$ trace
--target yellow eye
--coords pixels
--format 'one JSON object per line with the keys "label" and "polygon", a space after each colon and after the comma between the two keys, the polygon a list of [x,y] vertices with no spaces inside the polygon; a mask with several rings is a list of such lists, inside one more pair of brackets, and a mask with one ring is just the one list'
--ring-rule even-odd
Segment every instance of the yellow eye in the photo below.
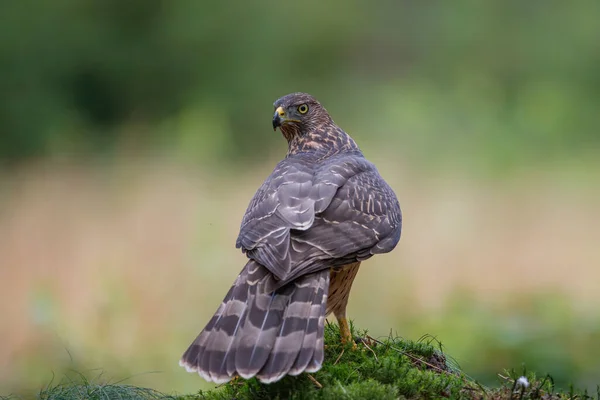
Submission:
{"label": "yellow eye", "polygon": [[308,106],[305,104],[301,104],[303,105],[298,106],[298,112],[301,114],[306,114],[308,111]]}

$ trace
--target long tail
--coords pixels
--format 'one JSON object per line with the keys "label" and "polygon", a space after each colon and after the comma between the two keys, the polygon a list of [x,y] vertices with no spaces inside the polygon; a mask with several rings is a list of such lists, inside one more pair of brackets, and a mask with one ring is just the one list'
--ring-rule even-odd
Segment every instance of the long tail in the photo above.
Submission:
{"label": "long tail", "polygon": [[297,375],[303,372],[314,372],[321,368],[324,356],[324,325],[329,282],[329,269],[301,277],[275,291],[275,278],[266,268],[251,260],[246,265],[232,286],[214,316],[183,355],[179,363],[190,372],[196,372],[206,380],[221,383],[227,382],[237,375],[247,379],[255,376],[264,383],[274,382],[287,375]]}

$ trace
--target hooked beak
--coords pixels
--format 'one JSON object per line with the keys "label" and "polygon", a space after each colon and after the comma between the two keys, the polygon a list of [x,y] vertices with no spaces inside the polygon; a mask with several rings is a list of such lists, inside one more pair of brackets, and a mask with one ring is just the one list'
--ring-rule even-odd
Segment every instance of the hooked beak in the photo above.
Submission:
{"label": "hooked beak", "polygon": [[284,121],[285,121],[285,112],[283,108],[284,107],[279,106],[275,111],[272,122],[274,131],[278,128],[277,127],[281,126]]}

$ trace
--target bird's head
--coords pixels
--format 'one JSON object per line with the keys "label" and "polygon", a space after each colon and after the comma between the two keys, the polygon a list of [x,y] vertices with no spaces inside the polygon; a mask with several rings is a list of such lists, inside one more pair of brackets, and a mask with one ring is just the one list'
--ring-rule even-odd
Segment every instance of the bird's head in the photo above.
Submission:
{"label": "bird's head", "polygon": [[284,96],[275,101],[274,106],[275,110],[272,121],[274,130],[279,127],[286,139],[291,140],[294,136],[298,136],[308,132],[318,127],[331,122],[331,118],[325,109],[315,98],[308,94],[304,93],[293,93]]}

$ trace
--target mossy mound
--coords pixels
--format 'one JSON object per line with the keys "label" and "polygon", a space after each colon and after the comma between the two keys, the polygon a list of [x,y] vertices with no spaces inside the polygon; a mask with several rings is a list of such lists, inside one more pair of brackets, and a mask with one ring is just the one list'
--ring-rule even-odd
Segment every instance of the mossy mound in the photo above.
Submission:
{"label": "mossy mound", "polygon": [[[249,380],[237,379],[216,389],[191,395],[166,395],[153,390],[129,385],[91,383],[83,376],[76,382],[72,380],[66,383],[50,386],[39,393],[38,398],[42,400],[168,399],[177,400],[216,400],[285,399],[307,400],[316,399],[437,399],[441,398],[464,399],[585,399],[600,398],[600,392],[593,397],[584,392],[570,391],[566,393],[555,392],[552,378],[536,379],[534,374],[518,374],[513,371],[506,371],[499,375],[501,382],[500,387],[491,389],[483,387],[460,371],[457,365],[444,354],[441,344],[433,338],[426,336],[415,342],[392,336],[379,340],[371,337],[364,331],[352,331],[356,339],[356,347],[341,344],[339,331],[336,325],[327,325],[325,332],[326,351],[324,364],[321,370],[313,374],[302,374],[296,377],[287,377],[276,383],[265,385],[254,379]],[[518,380],[521,375],[528,375],[520,379],[525,385],[519,385]]]}
{"label": "mossy mound", "polygon": [[205,400],[254,399],[380,399],[458,397],[465,391],[482,391],[479,387],[473,384],[456,369],[449,366],[444,354],[429,341],[411,342],[392,337],[382,341],[371,338],[364,332],[354,332],[357,342],[356,347],[341,344],[339,332],[335,325],[327,325],[325,332],[326,349],[324,367],[315,374],[303,374],[297,377],[289,376],[276,383],[264,385],[255,379],[234,381],[217,390],[198,393],[198,397]]}
{"label": "mossy mound", "polygon": [[[265,385],[255,379],[233,381],[213,391],[203,391],[187,399],[215,400],[286,399],[383,399],[436,399],[440,398],[469,399],[489,398],[494,399],[562,399],[562,394],[554,394],[551,379],[539,381],[532,375],[527,376],[529,387],[517,387],[516,382],[520,375],[507,371],[501,388],[491,389],[483,387],[460,371],[457,365],[444,354],[441,344],[432,337],[425,336],[416,342],[393,336],[380,340],[371,337],[364,331],[353,331],[357,344],[355,348],[351,345],[342,345],[337,325],[327,325],[325,332],[325,361],[321,370],[313,374],[303,374],[297,377],[287,377],[276,383]],[[572,398],[573,393],[569,394],[563,398]]]}

